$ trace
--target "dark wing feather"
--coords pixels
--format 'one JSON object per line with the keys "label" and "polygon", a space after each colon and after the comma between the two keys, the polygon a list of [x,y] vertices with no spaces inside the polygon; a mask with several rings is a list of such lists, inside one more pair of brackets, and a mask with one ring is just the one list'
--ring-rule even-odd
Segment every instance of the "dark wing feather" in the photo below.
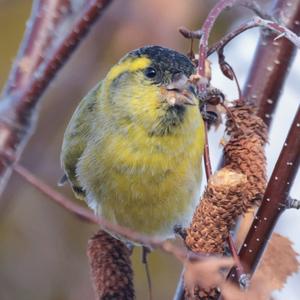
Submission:
{"label": "dark wing feather", "polygon": [[93,123],[95,111],[95,104],[101,88],[101,83],[94,88],[90,91],[88,95],[83,98],[76,109],[68,125],[64,135],[63,143],[61,153],[61,160],[62,168],[64,169],[65,175],[71,184],[73,190],[76,196],[81,199],[85,198],[85,194],[77,178],[76,174],[76,170],[77,164],[87,144],[90,133],[91,127]]}

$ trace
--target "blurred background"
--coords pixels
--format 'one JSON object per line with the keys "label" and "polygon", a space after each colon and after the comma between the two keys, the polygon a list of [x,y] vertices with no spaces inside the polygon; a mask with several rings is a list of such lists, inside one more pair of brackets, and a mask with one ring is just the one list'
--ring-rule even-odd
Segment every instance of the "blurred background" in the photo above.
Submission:
{"label": "blurred background", "polygon": [[[56,184],[62,174],[59,158],[62,139],[66,125],[79,101],[106,73],[111,65],[130,50],[149,44],[157,44],[173,48],[186,53],[190,44],[178,34],[177,28],[182,25],[192,29],[199,29],[208,11],[216,1],[206,0],[138,0],[124,1],[116,0],[105,12],[93,29],[47,90],[43,98],[36,130],[24,152],[21,163],[49,184],[68,196],[73,197],[69,187],[58,188]],[[93,293],[86,254],[87,240],[99,229],[77,219],[42,195],[16,175],[13,175],[4,193],[0,208],[0,300],[38,300],[71,300],[93,299]],[[4,85],[24,31],[26,21],[30,14],[32,0],[0,0],[0,86]],[[272,132],[277,132],[276,136],[272,135],[267,151],[270,172],[278,155],[296,107],[299,102],[299,90],[295,90],[295,79],[300,77],[299,71],[294,67],[291,72],[288,86],[283,95],[288,101],[278,109],[279,113],[275,120]],[[149,259],[154,291],[154,299],[171,299],[182,267],[174,258],[156,250]],[[255,30],[237,39],[226,49],[228,61],[231,62],[243,84],[253,55],[259,31]],[[249,16],[247,10],[235,9],[223,14],[214,30],[211,42],[215,41],[233,25]],[[142,252],[136,248],[133,258],[137,299],[146,299],[148,294],[146,278],[140,257]],[[282,217],[276,229],[294,241],[296,250],[300,253],[300,243],[295,224],[297,220],[297,212],[289,212]],[[235,86],[221,75],[213,57],[213,84],[224,91],[230,100],[237,97]],[[221,152],[219,142],[223,133],[220,131],[211,133],[210,139],[215,167]],[[276,300],[288,295],[290,300],[297,299],[295,285],[300,276],[293,276],[284,292],[275,294]],[[300,197],[299,183],[293,190],[293,197]],[[269,1],[261,1],[267,6]],[[300,63],[299,55],[296,62]]]}

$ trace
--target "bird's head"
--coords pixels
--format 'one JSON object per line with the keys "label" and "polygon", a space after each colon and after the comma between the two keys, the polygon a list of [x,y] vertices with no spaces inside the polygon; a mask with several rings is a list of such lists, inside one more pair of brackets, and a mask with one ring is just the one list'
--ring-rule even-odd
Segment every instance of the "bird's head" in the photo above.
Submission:
{"label": "bird's head", "polygon": [[195,71],[193,64],[187,57],[173,50],[157,46],[148,46],[133,51],[129,53],[118,62],[109,72],[104,80],[103,91],[105,111],[125,126],[124,122],[130,125],[142,125],[150,134],[157,135],[162,135],[170,133],[183,123],[189,110],[199,113],[197,100],[195,96],[195,87],[190,83],[188,79]]}

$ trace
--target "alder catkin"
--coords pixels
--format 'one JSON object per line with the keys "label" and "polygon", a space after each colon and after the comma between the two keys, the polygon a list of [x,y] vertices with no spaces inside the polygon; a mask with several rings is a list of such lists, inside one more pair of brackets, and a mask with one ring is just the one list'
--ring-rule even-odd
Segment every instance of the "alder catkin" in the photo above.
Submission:
{"label": "alder catkin", "polygon": [[[211,176],[201,201],[194,214],[191,226],[187,230],[187,235],[185,241],[187,246],[195,253],[219,254],[223,254],[225,245],[231,229],[237,217],[242,213],[243,209],[242,200],[247,192],[246,188],[248,183],[247,176],[243,174],[225,167],[220,170]],[[219,294],[216,289],[205,290],[199,286],[195,285],[194,291],[186,290],[186,299],[214,299]]]}
{"label": "alder catkin", "polygon": [[96,295],[98,300],[130,300],[134,299],[133,274],[130,258],[130,251],[124,243],[114,238],[104,231],[101,230],[89,240],[87,254],[88,254],[91,271],[91,275]]}
{"label": "alder catkin", "polygon": [[[262,119],[256,116],[254,107],[237,101],[234,106],[229,108],[228,119],[226,123],[226,131],[229,136],[229,140],[224,147],[224,154],[225,164],[223,168],[212,176],[209,181],[201,201],[194,214],[191,226],[187,230],[187,235],[185,241],[188,247],[195,253],[220,254],[224,254],[224,248],[232,228],[237,218],[251,207],[260,203],[264,193],[266,185],[266,160],[264,151],[264,147],[267,141],[267,128]],[[216,289],[205,290],[196,284],[193,291],[186,289],[186,299],[214,299],[219,295]]]}
{"label": "alder catkin", "polygon": [[254,113],[256,112],[254,107],[250,105],[241,105],[237,101],[234,106],[230,107],[231,115],[227,114],[226,131],[229,136],[229,140],[224,147],[224,152],[225,166],[242,173],[247,176],[248,184],[248,195],[243,202],[243,211],[245,212],[252,207],[259,204],[262,200],[266,185],[266,160],[264,147],[267,142],[267,127],[261,118],[260,118]]}
{"label": "alder catkin", "polygon": [[247,184],[247,180],[245,175],[231,170],[227,168],[224,168],[212,175],[210,179],[201,201],[197,208],[193,218],[191,226],[187,230],[187,236],[185,241],[188,247],[194,252],[199,253],[222,254],[224,249],[224,245],[228,236],[230,228],[233,226],[235,220],[242,212],[241,199],[245,193],[245,187]]}

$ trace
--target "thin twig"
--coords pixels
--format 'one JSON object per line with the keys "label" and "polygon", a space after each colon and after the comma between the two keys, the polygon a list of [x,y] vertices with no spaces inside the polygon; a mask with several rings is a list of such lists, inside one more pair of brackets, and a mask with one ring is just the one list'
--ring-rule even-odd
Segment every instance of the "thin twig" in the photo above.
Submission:
{"label": "thin twig", "polygon": [[240,34],[249,29],[251,29],[256,27],[259,25],[254,21],[256,20],[252,19],[247,22],[242,24],[237,28],[227,34],[220,40],[210,47],[207,53],[207,56],[209,56],[215,52],[216,52],[223,48],[232,40]]}
{"label": "thin twig", "polygon": [[185,295],[184,278],[184,271],[185,273],[184,269],[183,269],[180,275],[179,281],[178,281],[177,285],[173,299],[174,300],[183,300],[185,299]]}
{"label": "thin twig", "polygon": [[[224,75],[230,79],[234,81],[237,87],[238,93],[238,98],[241,102],[242,100],[242,94],[240,86],[239,81],[234,70],[230,64],[225,60],[224,49],[225,48],[220,48],[218,51],[218,58],[220,67]],[[229,112],[230,112],[230,110],[226,110]],[[234,119],[233,120],[234,122]]]}
{"label": "thin twig", "polygon": [[93,214],[91,210],[85,208],[79,205],[73,200],[70,199],[58,192],[40,179],[32,173],[23,167],[19,164],[14,164],[13,167],[14,171],[18,174],[29,183],[45,195],[49,197],[54,201],[65,209],[81,219],[88,222],[93,224],[97,224],[102,225],[98,223],[98,218]]}
{"label": "thin twig", "polygon": [[236,270],[238,278],[238,282],[239,282],[241,287],[246,288],[249,286],[249,281],[244,279],[247,279],[248,277],[245,272],[242,264],[238,255],[237,249],[234,241],[231,234],[229,234],[228,239],[228,244],[233,258],[236,266]]}
{"label": "thin twig", "polygon": [[208,255],[195,254],[188,252],[185,248],[177,246],[168,241],[164,241],[157,238],[148,236],[119,225],[112,223],[101,217],[95,215],[88,209],[77,204],[72,200],[58,192],[28,170],[15,162],[12,166],[15,172],[50,199],[74,215],[93,224],[96,224],[110,231],[120,235],[134,242],[154,248],[158,248],[175,256],[179,260],[183,263],[186,259],[199,260],[204,259]]}
{"label": "thin twig", "polygon": [[[202,34],[199,43],[199,59],[197,71],[201,78],[205,78],[206,71],[205,68],[205,61],[207,57],[208,44],[208,40],[210,35],[210,33],[214,25],[216,20],[222,11],[223,11],[227,8],[231,7],[239,1],[240,0],[220,0],[213,8],[205,20],[203,25],[201,29]],[[206,88],[207,84],[205,81],[200,81],[198,87],[198,88],[200,92],[204,92]]]}
{"label": "thin twig", "polygon": [[151,250],[148,248],[144,246],[142,248],[142,263],[144,264],[146,277],[148,286],[149,296],[149,300],[153,300],[152,283],[151,277],[148,260],[148,255],[150,254]]}
{"label": "thin twig", "polygon": [[249,21],[245,23],[240,25],[238,28],[224,36],[224,37],[209,49],[206,56],[210,56],[213,53],[222,49],[232,40],[240,34],[247,30],[257,27],[261,27],[269,29],[274,32],[278,34],[278,36],[274,38],[274,41],[280,38],[284,37],[294,44],[296,47],[300,48],[300,37],[286,27],[272,21],[263,19],[258,17],[255,17]]}
{"label": "thin twig", "polygon": [[287,203],[286,208],[289,208],[300,209],[300,200],[293,198],[289,196],[287,198]]}
{"label": "thin twig", "polygon": [[288,28],[273,21],[267,20],[257,17],[255,17],[254,20],[260,26],[262,26],[269,29],[278,34],[277,38],[276,36],[274,40],[274,41],[278,40],[280,38],[284,37],[294,44],[297,48],[300,48],[300,40],[299,36],[292,31],[288,29]]}
{"label": "thin twig", "polygon": [[210,158],[209,150],[208,133],[207,123],[205,120],[204,125],[205,137],[204,154],[204,161],[206,177],[207,180],[207,182],[212,174],[212,168]]}

